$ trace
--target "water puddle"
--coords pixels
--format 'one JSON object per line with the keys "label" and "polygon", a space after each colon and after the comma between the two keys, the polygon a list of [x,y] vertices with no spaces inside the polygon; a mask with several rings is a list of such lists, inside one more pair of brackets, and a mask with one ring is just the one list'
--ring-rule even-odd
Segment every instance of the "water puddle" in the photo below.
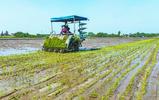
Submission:
{"label": "water puddle", "polygon": [[101,48],[90,48],[84,47],[80,47],[79,50],[82,51],[86,51],[95,50],[99,50]]}
{"label": "water puddle", "polygon": [[19,49],[15,48],[17,49],[13,48],[5,49],[0,49],[0,56],[5,56],[15,54],[20,54],[29,53],[34,51],[41,50],[38,48],[28,47],[24,47],[22,48],[17,48]]}
{"label": "water puddle", "polygon": [[[22,54],[29,53],[35,51],[42,50],[40,48],[28,47],[23,47],[21,48],[8,48],[6,49],[0,48],[0,56],[6,56],[16,54]],[[97,50],[101,48],[92,48],[80,47],[80,51],[84,51]]]}

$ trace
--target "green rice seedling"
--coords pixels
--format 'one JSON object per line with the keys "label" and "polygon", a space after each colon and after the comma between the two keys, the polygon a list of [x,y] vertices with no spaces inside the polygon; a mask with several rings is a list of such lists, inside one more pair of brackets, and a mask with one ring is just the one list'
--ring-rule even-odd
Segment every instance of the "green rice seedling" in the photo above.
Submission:
{"label": "green rice seedling", "polygon": [[[50,98],[53,99],[64,95],[70,97],[71,99],[77,96],[89,96],[91,95],[97,99],[103,95],[100,90],[105,90],[109,97],[111,97],[123,78],[134,68],[136,68],[132,66],[143,60],[138,60],[141,58],[151,59],[147,63],[146,67],[144,67],[140,70],[138,70],[139,73],[134,75],[129,84],[127,90],[128,92],[122,95],[124,100],[126,96],[132,95],[132,89],[134,85],[134,81],[140,72],[141,79],[140,77],[139,79],[142,84],[141,88],[136,91],[136,99],[140,96],[142,97],[145,92],[146,85],[146,81],[151,72],[153,67],[148,68],[147,65],[153,65],[155,60],[153,56],[146,58],[149,51],[151,53],[157,43],[158,39],[149,39],[151,40],[146,40],[122,44],[114,46],[105,47],[100,50],[89,51],[85,52],[67,53],[64,54],[48,52],[40,51],[28,54],[16,55],[0,57],[0,66],[1,70],[0,77],[1,82],[6,81],[9,86],[14,89],[18,89],[16,93],[12,94],[13,97],[20,97],[21,100],[28,96],[34,95],[37,100],[40,96],[37,93],[38,90],[48,85],[54,83],[64,83],[54,91],[51,90],[51,87],[48,86],[48,92],[41,94],[44,99]],[[58,40],[54,44],[50,44],[46,42],[46,46],[52,46],[56,45],[57,47],[64,48],[65,44],[59,44],[63,42]],[[15,84],[11,85],[10,81],[14,80]],[[105,89],[104,86],[108,86],[108,90]],[[106,99],[106,96],[102,98],[102,99]],[[92,79],[91,82],[87,80]],[[6,87],[0,87],[3,89]],[[5,92],[4,95],[8,95]],[[51,39],[47,41],[52,41]],[[6,97],[9,98],[10,96]],[[1,91],[4,92],[6,91]]]}
{"label": "green rice seedling", "polygon": [[[122,94],[124,95],[120,95],[119,98],[122,100],[126,99],[128,95],[132,94],[132,90],[134,83],[134,81],[137,75],[138,76],[140,74],[142,74],[146,77],[144,78],[143,79],[144,81],[140,83],[142,83],[141,88],[142,91],[139,91],[136,93],[137,95],[136,99],[142,99],[143,95],[145,92],[146,83],[147,77],[148,77],[150,73],[150,68],[152,71],[152,66],[154,65],[147,67],[151,62],[151,60],[155,52],[154,53],[154,48],[151,54],[147,60],[144,66],[138,70],[136,74],[132,75],[134,76],[132,77],[130,82],[129,83],[129,84],[126,89],[124,93]],[[141,80],[139,79],[141,82],[142,80],[141,78]],[[144,74],[145,72],[145,76]]]}
{"label": "green rice seedling", "polygon": [[97,92],[95,91],[93,91],[90,95],[91,98],[97,98],[99,96]]}
{"label": "green rice seedling", "polygon": [[128,71],[129,72],[135,68],[140,64],[139,63],[135,64],[135,65],[131,67],[127,67],[127,69],[122,73],[120,77],[116,79],[114,83],[113,83],[111,87],[107,92],[105,96],[105,99],[108,100],[109,100],[109,98],[113,96],[114,92],[118,86],[119,86],[120,82],[127,73],[128,75]]}
{"label": "green rice seedling", "polygon": [[156,57],[159,49],[157,48],[159,47],[156,47],[153,53],[151,59],[150,57],[151,61],[150,59],[151,63],[151,65],[147,65],[149,66],[145,69],[144,75],[142,77],[141,82],[141,86],[139,90],[138,92],[137,90],[136,96],[137,94],[136,99],[138,100],[142,100],[144,95],[146,92],[147,80],[149,76],[151,73],[151,72],[157,61],[157,59],[156,58],[158,57]]}
{"label": "green rice seedling", "polygon": [[68,48],[65,46],[67,46],[65,42],[66,42],[67,37],[66,35],[63,39],[57,38],[59,37],[47,38],[44,42],[44,47],[47,49],[55,49],[53,48],[62,49]]}

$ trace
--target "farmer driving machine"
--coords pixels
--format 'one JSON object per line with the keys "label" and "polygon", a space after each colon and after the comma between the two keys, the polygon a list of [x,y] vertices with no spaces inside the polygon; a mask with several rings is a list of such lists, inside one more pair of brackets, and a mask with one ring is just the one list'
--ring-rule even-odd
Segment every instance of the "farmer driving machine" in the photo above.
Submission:
{"label": "farmer driving machine", "polygon": [[[85,40],[85,33],[87,33],[82,31],[86,29],[86,27],[83,27],[87,24],[82,22],[88,20],[88,18],[74,15],[72,16],[68,16],[55,18],[51,18],[51,33],[49,37],[44,41],[43,48],[44,51],[55,52],[66,52],[79,51],[79,47],[83,45],[80,44]],[[53,29],[53,22],[63,22],[64,24],[63,26],[62,24],[62,29],[60,33],[61,34],[56,34],[54,30]],[[74,30],[72,34],[70,31],[70,28],[68,26],[69,24],[73,24],[73,26]],[[76,34],[76,24],[78,24],[78,34]]]}

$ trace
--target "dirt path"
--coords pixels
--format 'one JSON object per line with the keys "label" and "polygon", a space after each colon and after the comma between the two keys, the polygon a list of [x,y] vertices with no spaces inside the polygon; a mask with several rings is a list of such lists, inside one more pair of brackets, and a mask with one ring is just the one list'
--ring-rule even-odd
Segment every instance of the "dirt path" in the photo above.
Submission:
{"label": "dirt path", "polygon": [[151,73],[151,74],[148,80],[147,92],[144,97],[144,100],[159,100],[159,52],[158,50],[157,61],[157,62],[154,68]]}

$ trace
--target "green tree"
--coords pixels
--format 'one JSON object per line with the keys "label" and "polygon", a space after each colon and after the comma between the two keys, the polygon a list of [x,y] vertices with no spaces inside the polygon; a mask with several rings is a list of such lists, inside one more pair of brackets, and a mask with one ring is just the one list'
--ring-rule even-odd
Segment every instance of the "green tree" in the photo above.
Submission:
{"label": "green tree", "polygon": [[3,30],[0,35],[3,36],[4,36]]}
{"label": "green tree", "polygon": [[121,34],[121,31],[118,31],[118,36],[122,35]]}
{"label": "green tree", "polygon": [[95,33],[91,32],[86,33],[89,35],[87,36],[95,36]]}

